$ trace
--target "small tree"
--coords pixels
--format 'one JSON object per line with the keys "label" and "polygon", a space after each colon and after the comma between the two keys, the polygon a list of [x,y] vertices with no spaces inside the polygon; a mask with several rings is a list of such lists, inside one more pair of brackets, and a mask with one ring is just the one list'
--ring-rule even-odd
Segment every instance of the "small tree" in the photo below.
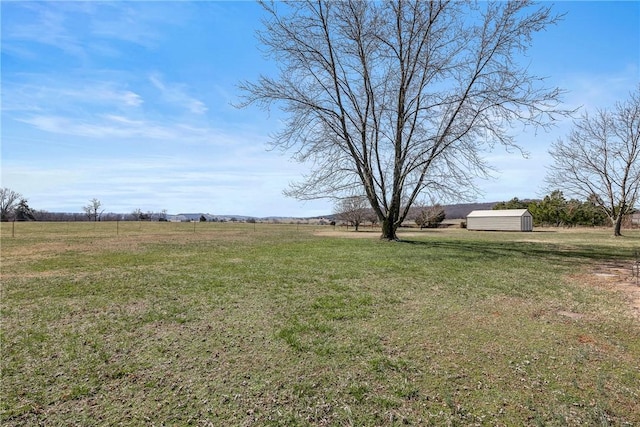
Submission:
{"label": "small tree", "polygon": [[141,209],[137,208],[132,212],[131,216],[137,221],[141,220],[143,213]]}
{"label": "small tree", "polygon": [[543,200],[529,204],[529,210],[534,218],[536,224],[556,226],[557,227],[563,224],[564,213],[567,202],[561,190],[554,190],[551,194],[545,196]]}
{"label": "small tree", "polygon": [[14,211],[19,200],[22,199],[22,195],[8,188],[0,188],[0,217],[1,221],[5,222],[10,220],[14,215]]}
{"label": "small tree", "polygon": [[367,200],[365,196],[350,196],[338,201],[335,207],[335,214],[338,219],[354,226],[357,232],[359,228],[359,225],[365,221],[369,213]]}
{"label": "small tree", "polygon": [[105,210],[100,210],[102,203],[96,198],[94,198],[89,201],[89,204],[83,207],[83,210],[89,219],[95,221],[99,221],[102,214]]}
{"label": "small tree", "polygon": [[26,199],[22,198],[18,204],[15,209],[15,220],[20,221],[35,221],[36,219],[34,213],[31,208],[30,208]]}
{"label": "small tree", "polygon": [[605,211],[600,208],[597,202],[597,197],[591,195],[583,204],[583,208],[591,218],[591,221],[589,225],[599,226],[603,226],[609,223],[609,219]]}
{"label": "small tree", "polygon": [[378,218],[375,212],[371,209],[367,209],[367,212],[364,219],[369,222],[370,222],[372,229],[378,222]]}
{"label": "small tree", "polygon": [[132,215],[136,221],[150,221],[153,217],[153,212],[150,211],[146,213],[141,210],[140,208],[133,210]]}
{"label": "small tree", "polygon": [[416,224],[421,228],[437,228],[442,222],[446,217],[444,208],[440,204],[436,204],[431,206],[421,208],[415,220]]}
{"label": "small tree", "polygon": [[615,237],[621,235],[622,220],[633,208],[638,199],[640,188],[640,87],[624,102],[618,102],[613,111],[599,110],[592,116],[586,113],[578,121],[574,122],[574,128],[566,140],[561,139],[554,143],[549,151],[554,161],[546,177],[547,183],[554,188],[563,188],[570,194],[592,199],[610,218]]}

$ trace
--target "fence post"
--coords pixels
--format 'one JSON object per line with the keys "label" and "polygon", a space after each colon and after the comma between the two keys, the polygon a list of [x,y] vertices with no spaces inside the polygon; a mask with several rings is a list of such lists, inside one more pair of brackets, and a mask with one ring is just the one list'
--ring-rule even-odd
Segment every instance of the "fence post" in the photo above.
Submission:
{"label": "fence post", "polygon": [[637,248],[634,252],[635,261],[635,265],[631,269],[636,271],[632,271],[633,275],[635,275],[636,283],[637,287],[640,283],[640,253]]}

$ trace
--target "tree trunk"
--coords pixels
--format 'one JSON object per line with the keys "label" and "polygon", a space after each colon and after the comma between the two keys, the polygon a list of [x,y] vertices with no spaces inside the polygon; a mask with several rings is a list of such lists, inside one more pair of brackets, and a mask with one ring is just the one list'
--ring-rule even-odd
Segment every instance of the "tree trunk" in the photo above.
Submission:
{"label": "tree trunk", "polygon": [[382,222],[382,234],[380,238],[382,240],[395,241],[399,240],[396,234],[397,228],[395,221],[395,216],[389,214]]}
{"label": "tree trunk", "polygon": [[622,236],[621,231],[623,216],[624,215],[617,215],[619,216],[615,219],[614,226],[614,236],[617,237]]}

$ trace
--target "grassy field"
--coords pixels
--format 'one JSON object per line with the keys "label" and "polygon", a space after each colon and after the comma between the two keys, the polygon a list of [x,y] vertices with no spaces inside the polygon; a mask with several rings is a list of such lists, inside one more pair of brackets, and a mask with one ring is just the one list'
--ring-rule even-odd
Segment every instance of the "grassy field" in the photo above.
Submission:
{"label": "grassy field", "polygon": [[457,229],[399,233],[404,242],[380,242],[375,232],[333,232],[333,228],[293,225],[133,223],[32,223],[2,224],[1,244],[2,280],[1,317],[2,369],[0,423],[7,425],[340,425],[640,425],[640,320],[633,315],[627,296],[598,285],[593,271],[609,261],[629,267],[640,244],[640,231],[628,231],[624,238],[613,239],[609,230],[484,233]]}

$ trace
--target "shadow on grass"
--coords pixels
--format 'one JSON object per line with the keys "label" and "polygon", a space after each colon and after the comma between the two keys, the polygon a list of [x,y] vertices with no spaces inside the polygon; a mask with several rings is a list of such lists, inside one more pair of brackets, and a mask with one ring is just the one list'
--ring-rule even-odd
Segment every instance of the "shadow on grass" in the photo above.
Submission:
{"label": "shadow on grass", "polygon": [[509,241],[505,242],[457,240],[440,241],[436,240],[428,241],[403,239],[398,243],[410,245],[422,246],[434,249],[445,249],[460,252],[471,258],[481,258],[494,261],[505,258],[505,256],[517,256],[564,263],[587,262],[596,262],[600,263],[614,260],[621,261],[630,261],[634,259],[634,249],[632,248],[597,245],[562,245],[544,242],[525,242]]}

